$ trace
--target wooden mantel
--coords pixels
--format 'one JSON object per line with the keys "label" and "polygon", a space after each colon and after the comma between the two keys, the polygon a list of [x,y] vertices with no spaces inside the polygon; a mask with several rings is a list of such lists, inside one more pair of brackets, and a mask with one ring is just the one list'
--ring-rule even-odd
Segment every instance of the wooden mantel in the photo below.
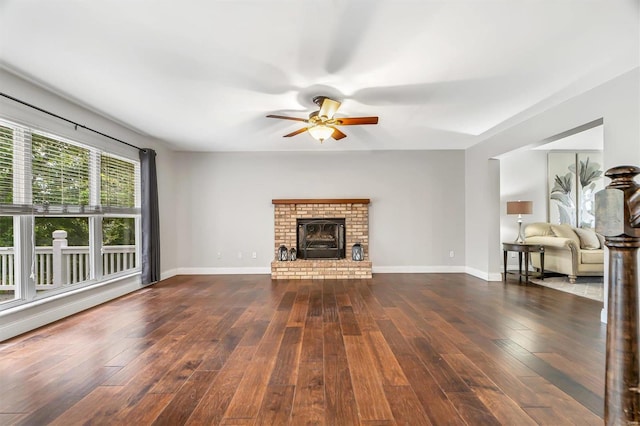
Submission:
{"label": "wooden mantel", "polygon": [[369,204],[371,199],[273,199],[272,202],[274,204]]}

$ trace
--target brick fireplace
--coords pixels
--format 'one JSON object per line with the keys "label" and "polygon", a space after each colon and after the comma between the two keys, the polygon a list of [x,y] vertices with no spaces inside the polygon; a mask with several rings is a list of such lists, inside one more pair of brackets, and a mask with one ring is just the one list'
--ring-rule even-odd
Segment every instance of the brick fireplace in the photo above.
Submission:
{"label": "brick fireplace", "polygon": [[[271,275],[273,279],[331,279],[354,278],[371,278],[371,262],[369,258],[369,199],[273,199],[275,232],[274,253],[278,251],[279,245],[284,245],[289,249],[297,246],[298,219],[327,219],[344,218],[344,235],[346,258],[342,259],[298,259],[294,261],[284,261],[274,260],[271,264]],[[351,248],[357,242],[363,246],[365,256],[363,261],[351,261]]]}

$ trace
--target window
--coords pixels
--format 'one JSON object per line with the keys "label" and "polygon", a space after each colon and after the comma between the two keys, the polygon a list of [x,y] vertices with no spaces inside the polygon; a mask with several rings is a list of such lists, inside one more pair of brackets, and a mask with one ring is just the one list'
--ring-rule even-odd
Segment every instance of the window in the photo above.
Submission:
{"label": "window", "polygon": [[111,216],[103,218],[102,225],[102,249],[103,253],[102,260],[102,268],[104,275],[108,275],[131,269],[136,266],[136,218],[125,214],[135,212],[136,196],[140,192],[135,190],[139,181],[139,168],[136,164],[112,155],[103,154],[100,161],[101,167],[101,203],[104,210],[109,212]]}
{"label": "window", "polygon": [[131,269],[136,267],[136,244],[135,219],[123,217],[105,217],[102,224],[103,228],[102,255],[102,266],[104,275],[108,275]]}
{"label": "window", "polygon": [[134,163],[109,155],[103,154],[100,161],[101,167],[101,203],[103,207],[121,209],[129,209],[135,207],[136,182],[140,180]]}
{"label": "window", "polygon": [[[15,271],[14,260],[15,256],[14,249],[13,216],[0,216],[0,303],[14,300],[16,297],[14,269]],[[0,205],[8,205],[13,204],[13,129],[5,126],[0,126]]]}
{"label": "window", "polygon": [[13,218],[9,216],[0,216],[0,303],[14,300],[16,296],[14,275]]}
{"label": "window", "polygon": [[85,206],[89,204],[89,150],[38,134],[32,134],[32,194],[33,204],[45,206],[53,205],[64,206],[70,205],[77,206]]}
{"label": "window", "polygon": [[106,277],[137,269],[137,235],[139,227],[139,163],[135,160],[117,156],[84,144],[41,131],[0,120],[0,309],[99,282]]}

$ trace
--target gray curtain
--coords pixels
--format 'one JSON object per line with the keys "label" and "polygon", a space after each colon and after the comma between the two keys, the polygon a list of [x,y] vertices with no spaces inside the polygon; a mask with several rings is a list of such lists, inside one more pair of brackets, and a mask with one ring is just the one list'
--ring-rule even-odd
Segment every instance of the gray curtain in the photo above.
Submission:
{"label": "gray curtain", "polygon": [[151,149],[141,149],[139,153],[141,170],[141,251],[142,281],[143,285],[151,284],[160,280],[160,250],[159,227],[158,194],[157,188],[156,157],[156,152]]}

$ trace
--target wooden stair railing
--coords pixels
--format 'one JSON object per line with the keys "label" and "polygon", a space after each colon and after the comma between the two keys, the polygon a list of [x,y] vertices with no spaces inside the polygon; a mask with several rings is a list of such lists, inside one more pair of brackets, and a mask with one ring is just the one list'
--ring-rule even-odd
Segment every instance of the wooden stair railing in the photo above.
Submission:
{"label": "wooden stair railing", "polygon": [[607,188],[596,194],[596,231],[605,236],[605,244],[609,250],[608,305],[606,351],[605,412],[605,425],[640,425],[640,397],[638,343],[638,261],[637,252],[640,247],[640,186],[634,180],[640,172],[640,168],[633,166],[620,166],[608,170],[604,175],[613,179]]}

